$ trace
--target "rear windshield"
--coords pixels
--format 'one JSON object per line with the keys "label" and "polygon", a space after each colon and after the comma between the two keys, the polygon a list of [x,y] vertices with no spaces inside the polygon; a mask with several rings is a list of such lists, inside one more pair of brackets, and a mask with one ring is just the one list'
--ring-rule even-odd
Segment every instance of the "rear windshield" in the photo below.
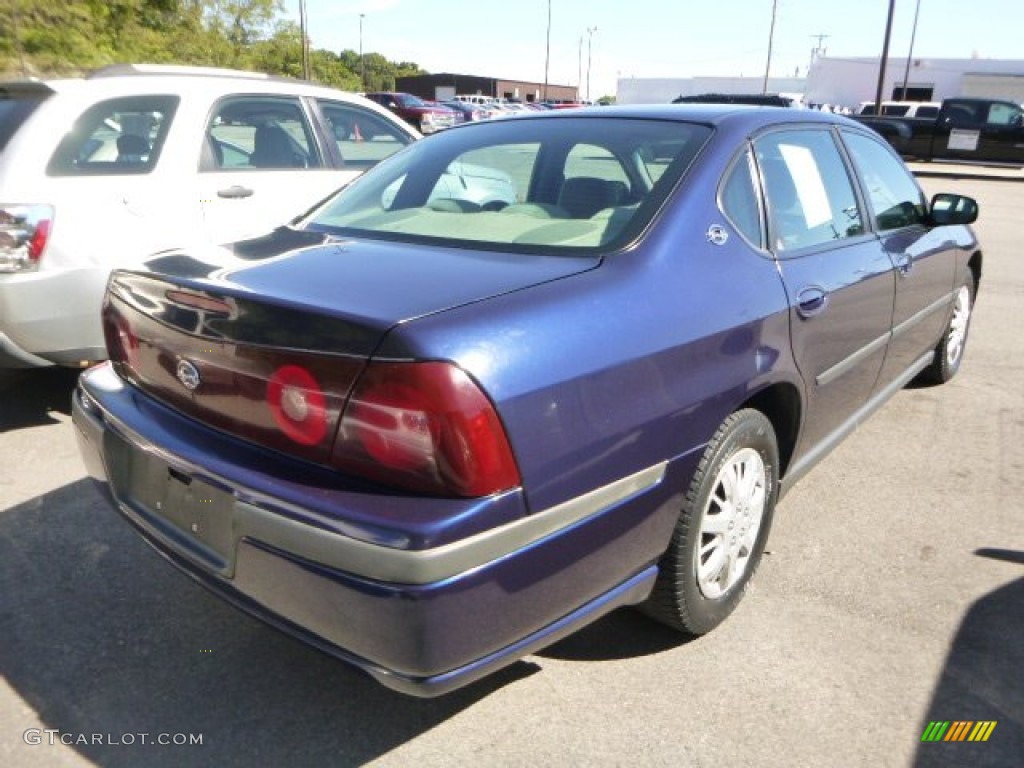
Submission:
{"label": "rear windshield", "polygon": [[475,124],[451,130],[416,143],[382,163],[311,215],[305,227],[344,235],[514,251],[611,250],[629,242],[644,229],[712,132],[708,126],[669,120],[582,116],[551,119],[526,117]]}
{"label": "rear windshield", "polygon": [[35,110],[50,94],[37,92],[26,93],[6,90],[0,85],[0,152],[2,152],[8,142],[17,130]]}

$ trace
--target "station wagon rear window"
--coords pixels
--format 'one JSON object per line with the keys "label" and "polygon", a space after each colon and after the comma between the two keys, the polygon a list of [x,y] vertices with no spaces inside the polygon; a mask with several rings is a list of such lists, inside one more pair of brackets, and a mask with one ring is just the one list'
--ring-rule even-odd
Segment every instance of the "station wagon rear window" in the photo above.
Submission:
{"label": "station wagon rear window", "polygon": [[610,250],[630,241],[644,229],[712,132],[706,125],[648,119],[590,119],[582,117],[560,119],[520,118],[452,130],[417,143],[375,168],[315,213],[305,224],[309,228],[341,234],[403,241],[535,252],[557,250]]}

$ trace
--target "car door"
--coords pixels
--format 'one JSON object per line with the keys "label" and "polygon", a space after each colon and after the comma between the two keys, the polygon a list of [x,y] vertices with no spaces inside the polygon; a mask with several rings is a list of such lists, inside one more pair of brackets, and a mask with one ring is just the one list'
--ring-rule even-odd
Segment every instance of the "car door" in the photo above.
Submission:
{"label": "car door", "polygon": [[992,102],[985,110],[985,118],[979,150],[979,159],[997,162],[1024,162],[1024,111],[1018,106],[1005,102]]}
{"label": "car door", "polygon": [[800,452],[838,438],[852,416],[869,398],[882,366],[890,332],[894,286],[893,266],[875,237],[866,232],[861,202],[831,129],[826,126],[772,131],[754,139],[755,155],[762,180],[768,217],[769,247],[774,254],[789,297],[791,340],[795,360],[805,384],[806,405]]}
{"label": "car door", "polygon": [[174,94],[153,93],[114,97],[91,104],[77,118],[56,149],[45,170],[51,191],[46,201],[58,209],[60,222],[51,247],[50,259],[64,266],[127,263],[152,251],[176,245],[182,229],[193,229],[201,217],[198,203],[189,192],[190,186],[165,150],[172,127],[177,131],[182,121],[174,122],[181,100]]}
{"label": "car door", "polygon": [[338,172],[326,159],[316,141],[309,115],[299,97],[272,95],[239,95],[225,98],[215,105],[205,132],[200,155],[199,190],[206,236],[214,242],[223,243],[257,235],[287,222],[344,183]]}
{"label": "car door", "polygon": [[861,181],[872,221],[884,251],[892,263],[896,274],[893,313],[893,332],[879,384],[883,386],[897,378],[934,347],[947,321],[955,277],[955,250],[941,231],[930,229],[925,225],[926,198],[911,174],[885,143],[865,134],[844,129],[842,136]]}

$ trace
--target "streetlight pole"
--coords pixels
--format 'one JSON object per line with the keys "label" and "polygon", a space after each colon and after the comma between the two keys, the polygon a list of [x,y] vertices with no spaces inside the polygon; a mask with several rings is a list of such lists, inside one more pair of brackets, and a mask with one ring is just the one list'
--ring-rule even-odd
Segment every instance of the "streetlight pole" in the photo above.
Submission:
{"label": "streetlight pole", "polygon": [[768,48],[765,72],[764,76],[762,93],[767,95],[769,74],[772,54],[774,30],[776,20],[777,4],[777,0],[773,0],[772,14],[769,37]]}
{"label": "streetlight pole", "polygon": [[543,94],[543,100],[547,102],[548,98],[550,52],[551,20],[551,0],[548,0],[547,7],[547,21],[546,44],[545,70]]}
{"label": "streetlight pole", "polygon": [[587,70],[586,93],[586,99],[589,103],[591,99],[590,88],[590,81],[592,57],[592,39],[593,33],[597,31],[598,27],[587,27],[588,39],[588,63]]}
{"label": "streetlight pole", "polygon": [[365,71],[365,61],[363,51],[363,22],[365,15],[364,13],[359,13],[359,48],[360,70],[360,90],[364,92],[366,91]]}
{"label": "streetlight pole", "polygon": [[907,90],[909,77],[909,73],[916,35],[916,31],[920,6],[920,0],[917,0],[916,5],[909,50],[907,58],[903,82],[901,100],[907,101]]}
{"label": "streetlight pole", "polygon": [[577,95],[576,100],[579,101],[582,87],[582,56],[583,36],[580,34],[578,49],[578,67],[577,90]]}

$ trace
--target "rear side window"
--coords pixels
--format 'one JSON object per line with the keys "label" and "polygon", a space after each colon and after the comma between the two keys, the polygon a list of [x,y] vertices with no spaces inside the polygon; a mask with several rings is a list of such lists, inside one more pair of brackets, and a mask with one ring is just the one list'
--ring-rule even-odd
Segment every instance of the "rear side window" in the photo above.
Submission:
{"label": "rear side window", "polygon": [[412,137],[387,119],[366,109],[339,102],[318,100],[319,106],[342,158],[344,167],[365,169],[371,167],[413,141]]}
{"label": "rear side window", "polygon": [[770,221],[773,250],[786,251],[821,245],[865,233],[853,185],[845,165],[830,132],[821,130],[796,130],[770,133],[755,141],[756,158],[762,174]]}
{"label": "rear side window", "polygon": [[224,171],[275,170],[321,167],[323,165],[306,112],[297,98],[265,96],[248,96],[228,98],[219,104],[208,126],[200,164],[201,171]]}
{"label": "rear side window", "polygon": [[62,139],[48,166],[47,173],[52,176],[146,174],[155,167],[179,101],[176,95],[145,95],[111,99],[94,104],[77,119],[71,131]]}
{"label": "rear side window", "polygon": [[761,214],[752,172],[750,153],[745,151],[734,163],[722,184],[720,195],[720,206],[730,221],[749,243],[758,248],[764,247],[761,231]]}
{"label": "rear side window", "polygon": [[36,93],[28,94],[7,91],[0,87],[0,152],[2,152],[7,143],[18,129],[45,99],[45,95]]}
{"label": "rear side window", "polygon": [[881,143],[862,135],[844,131],[843,136],[865,188],[872,211],[876,228],[881,231],[891,230],[921,223],[926,209],[924,196],[909,172]]}

